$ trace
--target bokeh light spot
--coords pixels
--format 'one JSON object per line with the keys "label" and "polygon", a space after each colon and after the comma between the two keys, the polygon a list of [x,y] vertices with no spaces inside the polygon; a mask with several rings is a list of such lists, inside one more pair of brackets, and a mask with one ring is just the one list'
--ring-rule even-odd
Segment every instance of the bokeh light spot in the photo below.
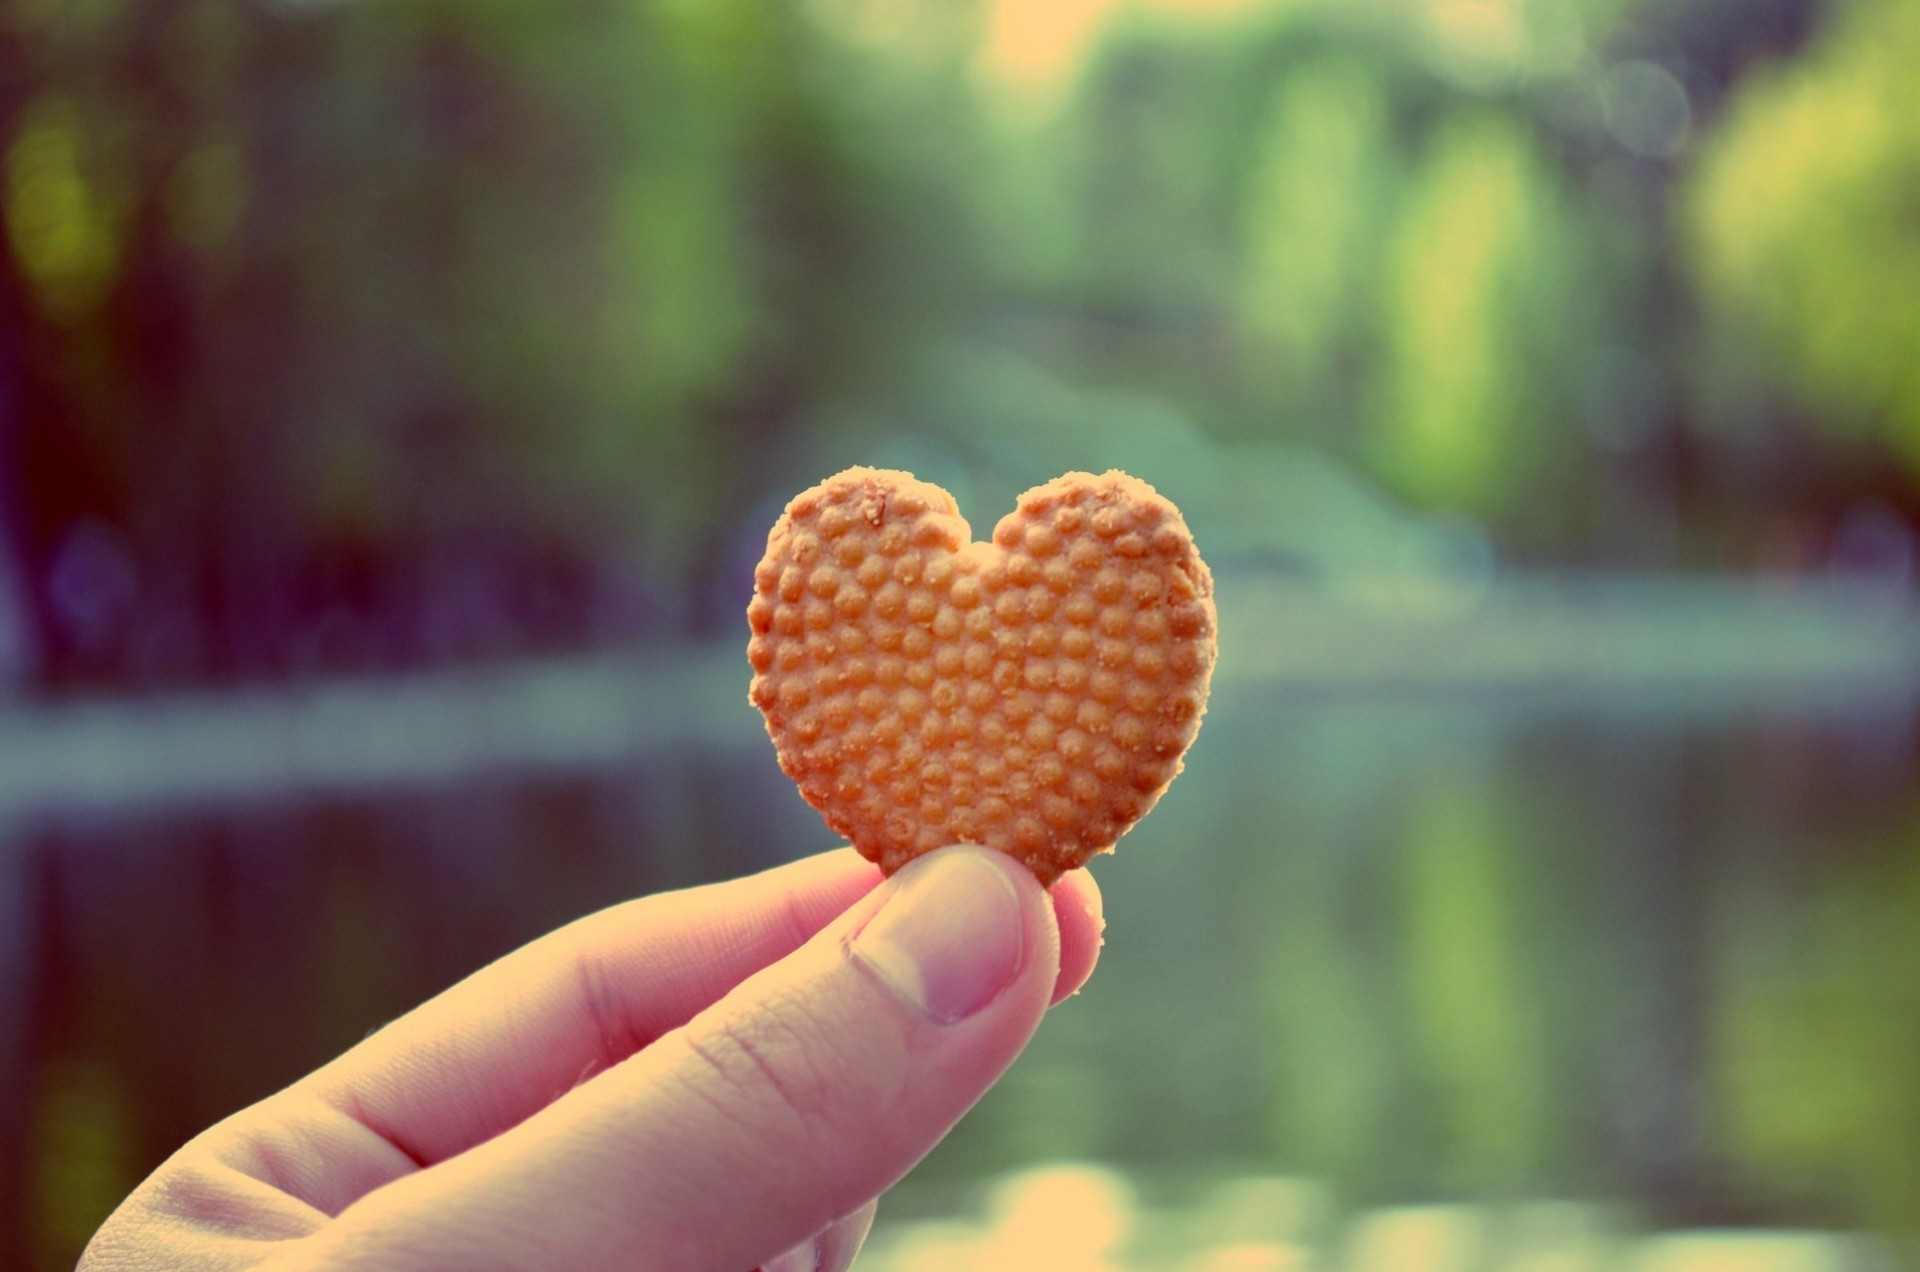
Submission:
{"label": "bokeh light spot", "polygon": [[1676,76],[1656,63],[1635,59],[1613,66],[1605,75],[1602,91],[1604,119],[1611,134],[1622,147],[1641,157],[1663,159],[1674,157],[1685,144],[1691,128],[1692,112],[1690,98]]}
{"label": "bokeh light spot", "polygon": [[41,102],[8,149],[4,160],[5,218],[8,236],[25,272],[49,311],[67,319],[91,308],[111,279],[117,251],[110,209],[102,193],[84,169],[82,139],[75,111],[64,101]]}
{"label": "bokeh light spot", "polygon": [[53,610],[72,639],[83,648],[99,648],[112,639],[122,629],[136,596],[138,583],[135,564],[124,537],[112,527],[95,519],[84,519],[64,537],[49,567],[48,588]]}
{"label": "bokeh light spot", "polygon": [[1036,102],[1053,100],[1074,79],[1107,19],[1120,6],[1120,0],[998,0],[990,9],[979,59],[979,71],[991,89]]}

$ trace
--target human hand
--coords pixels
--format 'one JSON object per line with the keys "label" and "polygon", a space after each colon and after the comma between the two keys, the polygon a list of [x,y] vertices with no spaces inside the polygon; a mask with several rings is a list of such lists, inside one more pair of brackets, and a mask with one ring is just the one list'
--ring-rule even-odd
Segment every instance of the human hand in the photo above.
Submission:
{"label": "human hand", "polygon": [[207,1130],[169,1159],[108,1220],[82,1257],[81,1272],[165,1269],[586,1269],[845,1270],[865,1236],[877,1197],[924,1155],[1012,1062],[1050,1005],[1075,991],[1093,970],[1102,926],[1099,891],[1085,870],[1065,875],[1048,894],[1018,862],[982,848],[950,847],[916,861],[889,880],[847,848],[745,879],[627,902],[583,919],[513,952],[405,1016],[305,1079]]}

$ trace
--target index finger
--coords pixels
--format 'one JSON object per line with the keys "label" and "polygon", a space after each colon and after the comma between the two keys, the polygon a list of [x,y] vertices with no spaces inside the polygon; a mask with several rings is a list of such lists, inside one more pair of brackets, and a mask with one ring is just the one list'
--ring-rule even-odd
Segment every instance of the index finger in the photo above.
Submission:
{"label": "index finger", "polygon": [[[420,1168],[450,1158],[522,1122],[594,1074],[620,1062],[712,1005],[741,981],[793,952],[881,881],[878,869],[846,847],[742,879],[625,902],[580,919],[506,955],[394,1022],[290,1089],[287,1095],[312,1098],[360,1124]],[[1103,927],[1099,889],[1088,871],[1076,870],[1058,880],[1051,891],[1062,945],[1055,1002],[1076,991],[1093,970]]]}
{"label": "index finger", "polygon": [[453,1156],[523,1121],[596,1072],[616,1064],[712,1004],[740,981],[787,955],[880,882],[880,872],[851,849],[841,849],[735,881],[637,899],[587,916],[502,957],[391,1024],[295,1086],[360,1122],[422,1167]]}

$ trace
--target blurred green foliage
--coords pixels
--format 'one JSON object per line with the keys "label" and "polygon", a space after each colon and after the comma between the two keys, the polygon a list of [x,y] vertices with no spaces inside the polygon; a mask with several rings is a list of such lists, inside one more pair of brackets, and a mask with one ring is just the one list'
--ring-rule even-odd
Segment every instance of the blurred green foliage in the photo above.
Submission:
{"label": "blurred green foliage", "polygon": [[[1920,42],[1912,0],[1629,5],[1613,0],[1410,0],[1405,5],[887,0],[655,0],[550,11],[499,4],[28,0],[0,19],[4,317],[16,334],[4,502],[46,666],[223,675],[285,666],[290,633],[341,611],[380,631],[450,607],[434,590],[467,561],[522,609],[531,553],[582,614],[541,638],[570,643],[720,622],[735,606],[715,576],[773,501],[838,464],[895,455],[996,493],[1099,460],[1204,492],[1242,470],[1389,491],[1416,509],[1470,520],[1523,560],[1641,566],[1813,563],[1859,497],[1916,507],[1920,237],[1906,211],[1920,148],[1909,63]],[[132,598],[104,641],[47,595],[78,526],[106,526]],[[341,657],[434,657],[525,644],[527,621],[455,615],[443,632]],[[1246,546],[1289,556],[1315,520],[1250,488],[1201,513],[1202,531],[1242,536],[1247,505],[1277,508]],[[1141,445],[1096,437],[1117,393],[1139,395],[1174,422]],[[1334,527],[1313,565],[1373,557],[1366,520]],[[1027,454],[982,455],[1002,409],[1022,417]],[[153,629],[182,632],[158,651],[125,647],[136,614]]]}
{"label": "blurred green foliage", "polygon": [[1840,435],[1882,436],[1909,466],[1920,465],[1920,274],[1920,227],[1916,227],[1914,193],[1920,178],[1920,81],[1912,71],[1920,50],[1920,5],[1908,0],[1844,6],[1807,56],[1758,71],[1744,86],[1693,174],[1687,203],[1694,265],[1708,300],[1721,309],[1732,339],[1745,338],[1786,354],[1793,384],[1816,404],[1817,419]]}
{"label": "blurred green foliage", "polygon": [[[6,242],[0,289],[10,342],[1,442],[10,540],[24,558],[49,662],[86,661],[88,638],[52,593],[76,526],[110,527],[150,631],[175,614],[196,631],[156,657],[188,675],[256,673],[285,665],[287,642],[337,609],[391,627],[464,555],[488,585],[513,592],[516,553],[626,580],[656,629],[685,623],[691,581],[761,489],[804,409],[892,362],[957,258],[937,250],[947,217],[901,149],[910,141],[838,84],[853,78],[816,24],[785,3],[623,4],[552,13],[508,5],[260,5],[222,0],[109,0],[8,8],[0,51]],[[128,613],[97,668],[126,675]]]}

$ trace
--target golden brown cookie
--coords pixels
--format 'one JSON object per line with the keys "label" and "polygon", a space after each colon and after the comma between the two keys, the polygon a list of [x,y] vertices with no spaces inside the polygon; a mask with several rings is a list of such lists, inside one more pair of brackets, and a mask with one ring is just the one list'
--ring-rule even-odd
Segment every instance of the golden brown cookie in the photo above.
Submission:
{"label": "golden brown cookie", "polygon": [[1150,809],[1180,768],[1204,711],[1217,645],[1212,580],[1177,509],[1145,483],[1117,471],[1067,474],[1025,493],[988,542],[975,542],[949,493],[903,472],[853,467],[796,496],[771,530],[750,606],[751,699],[764,713],[782,767],[832,828],[890,874],[916,855],[951,842],[981,843],[1023,860],[1044,884],[1106,850]]}

